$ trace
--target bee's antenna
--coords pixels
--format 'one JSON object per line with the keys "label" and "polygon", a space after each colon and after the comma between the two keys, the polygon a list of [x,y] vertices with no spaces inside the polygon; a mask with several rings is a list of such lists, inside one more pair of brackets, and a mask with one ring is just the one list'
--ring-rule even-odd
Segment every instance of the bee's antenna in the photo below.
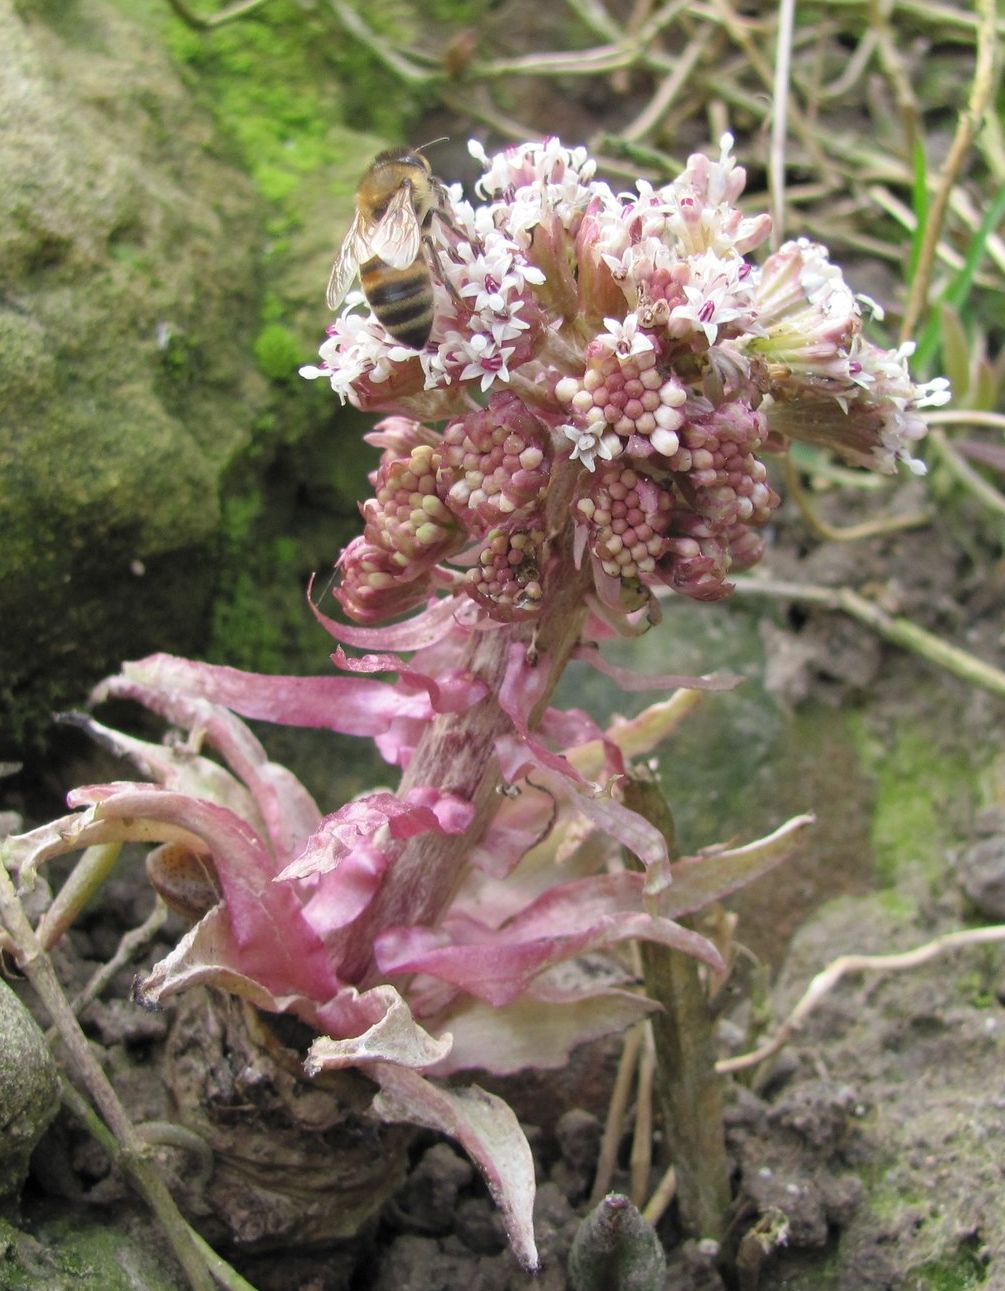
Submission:
{"label": "bee's antenna", "polygon": [[439,143],[449,141],[449,136],[441,136],[414,148],[413,152],[421,153],[433,146]]}

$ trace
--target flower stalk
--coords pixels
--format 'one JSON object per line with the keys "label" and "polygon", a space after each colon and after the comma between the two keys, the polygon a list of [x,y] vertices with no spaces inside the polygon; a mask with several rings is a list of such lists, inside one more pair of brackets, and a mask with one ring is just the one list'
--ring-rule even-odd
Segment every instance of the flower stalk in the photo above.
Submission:
{"label": "flower stalk", "polygon": [[[458,666],[484,684],[486,697],[462,714],[439,714],[426,729],[402,778],[399,793],[403,796],[424,785],[434,785],[471,803],[475,810],[465,834],[446,838],[422,834],[411,841],[396,862],[395,883],[378,893],[367,915],[374,929],[406,921],[436,923],[456,890],[473,845],[480,843],[499,803],[498,793],[502,780],[494,745],[512,724],[495,699],[503,684],[513,649],[529,658],[535,678],[535,700],[526,720],[529,730],[537,727],[574,649],[578,646],[586,613],[583,570],[577,570],[568,540],[555,553],[554,591],[534,623],[521,622],[471,637]],[[559,468],[551,489],[548,522],[560,534],[558,518],[568,501],[573,473]]]}
{"label": "flower stalk", "polygon": [[[663,1109],[665,1134],[676,1177],[681,1227],[689,1237],[723,1240],[730,1194],[722,1109],[722,1083],[715,1069],[716,1047],[707,990],[695,958],[645,942],[640,947],[646,995],[663,1007],[650,1018],[657,1057],[656,1085]],[[625,783],[625,802],[665,833],[672,860],[677,858],[673,817],[662,790],[653,777],[635,771]]]}

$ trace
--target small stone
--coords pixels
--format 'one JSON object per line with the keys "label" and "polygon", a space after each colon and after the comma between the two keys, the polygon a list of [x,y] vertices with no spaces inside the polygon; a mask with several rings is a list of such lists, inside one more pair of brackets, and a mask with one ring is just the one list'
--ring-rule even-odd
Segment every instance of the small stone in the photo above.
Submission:
{"label": "small stone", "polygon": [[463,1199],[456,1209],[455,1230],[457,1235],[469,1250],[481,1255],[494,1255],[503,1251],[507,1244],[506,1234],[499,1212],[488,1199],[474,1197]]}
{"label": "small stone", "polygon": [[56,1065],[42,1031],[10,987],[0,979],[0,1198],[18,1193],[26,1176],[31,1152],[57,1111],[59,1103],[59,1080]]}
{"label": "small stone", "polygon": [[998,921],[1005,918],[1005,831],[983,839],[966,848],[960,857],[957,867],[961,885],[966,895],[982,916]]}
{"label": "small stone", "polygon": [[601,1134],[601,1126],[597,1117],[581,1108],[572,1108],[561,1116],[555,1126],[555,1131],[563,1161],[573,1169],[581,1169],[591,1167],[595,1163]]}
{"label": "small stone", "polygon": [[410,1176],[401,1200],[402,1209],[427,1232],[445,1234],[453,1228],[459,1191],[471,1182],[474,1172],[471,1164],[446,1143],[438,1143],[426,1151],[421,1160]]}

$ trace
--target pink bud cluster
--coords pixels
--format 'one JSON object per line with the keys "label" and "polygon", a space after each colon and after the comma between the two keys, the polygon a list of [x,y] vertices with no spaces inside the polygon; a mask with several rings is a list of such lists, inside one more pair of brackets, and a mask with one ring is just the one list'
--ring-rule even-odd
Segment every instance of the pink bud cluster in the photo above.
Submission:
{"label": "pink bud cluster", "polygon": [[534,617],[538,612],[544,593],[541,571],[545,536],[542,520],[532,517],[517,527],[499,527],[490,531],[478,552],[477,563],[468,573],[465,583],[466,592],[496,620],[505,622]]}
{"label": "pink bud cluster", "polygon": [[675,498],[669,489],[617,461],[584,478],[582,495],[575,504],[576,522],[586,527],[590,550],[607,575],[625,581],[653,575],[659,561],[669,548],[666,535]]}
{"label": "pink bud cluster", "polygon": [[502,393],[492,396],[488,407],[449,423],[444,433],[441,452],[440,480],[446,505],[472,533],[478,533],[479,526],[496,525],[540,498],[546,489],[551,465],[552,445],[547,426],[513,395]]}
{"label": "pink bud cluster", "polygon": [[656,453],[668,457],[678,450],[679,440],[676,432],[685,420],[681,408],[687,397],[687,389],[677,376],[660,368],[653,338],[640,329],[634,314],[625,323],[605,318],[605,333],[594,338],[584,350],[585,369],[581,376],[563,377],[556,386],[555,397],[569,413],[570,421],[561,430],[574,444],[572,456],[582,460],[587,469],[592,469],[594,455],[610,460],[624,449],[634,458],[646,458]]}
{"label": "pink bud cluster", "polygon": [[403,580],[408,582],[454,552],[464,536],[456,520],[437,493],[437,474],[441,458],[441,453],[430,445],[415,446],[407,458],[393,458],[382,464],[377,474],[375,496],[363,503],[362,512],[365,523],[364,537],[387,552],[401,572]]}
{"label": "pink bud cluster", "polygon": [[718,160],[695,155],[679,178],[659,189],[641,181],[634,193],[616,194],[598,179],[588,154],[552,139],[488,157],[477,143],[470,148],[485,168],[476,205],[451,190],[450,221],[432,221],[436,249],[435,315],[430,341],[419,355],[392,342],[375,319],[348,307],[321,348],[321,364],[303,370],[307,377],[325,376],[344,400],[414,418],[410,432],[385,432],[376,496],[364,505],[364,542],[342,556],[340,599],[348,614],[369,624],[417,605],[436,590],[468,598],[503,623],[537,614],[568,550],[592,581],[607,620],[629,620],[663,586],[706,600],[728,593],[730,571],[750,567],[764,550],[764,530],[780,500],[770,483],[763,453],[796,438],[826,444],[855,464],[892,472],[899,461],[920,470],[910,451],[924,429],[918,408],[948,398],[944,381],[917,386],[907,373],[908,348],[890,352],[864,340],[862,306],[822,247],[804,240],[788,243],[758,266],[748,258],[771,230],[767,215],[743,215],[736,205],[745,179],[725,135]]}
{"label": "pink bud cluster", "polygon": [[670,458],[670,468],[678,479],[680,488],[696,512],[719,529],[742,524],[764,525],[779,503],[779,497],[769,485],[765,464],[755,455],[765,438],[765,419],[760,412],[740,402],[729,402],[713,407],[703,401],[696,401],[704,405],[691,413],[680,429],[680,447]]}

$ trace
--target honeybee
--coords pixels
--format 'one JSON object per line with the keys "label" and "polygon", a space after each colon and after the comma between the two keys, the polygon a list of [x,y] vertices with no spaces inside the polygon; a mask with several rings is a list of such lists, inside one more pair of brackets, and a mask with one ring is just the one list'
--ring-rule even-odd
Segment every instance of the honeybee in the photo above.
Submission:
{"label": "honeybee", "polygon": [[429,260],[439,269],[439,261],[428,231],[435,215],[450,223],[446,210],[447,196],[444,186],[432,173],[430,165],[420,149],[403,148],[381,152],[367,168],[357,186],[355,215],[333,265],[327,288],[326,302],[333,311],[341,303],[358,268],[361,290],[377,318],[397,342],[421,351],[429,337],[433,320],[433,285]]}

